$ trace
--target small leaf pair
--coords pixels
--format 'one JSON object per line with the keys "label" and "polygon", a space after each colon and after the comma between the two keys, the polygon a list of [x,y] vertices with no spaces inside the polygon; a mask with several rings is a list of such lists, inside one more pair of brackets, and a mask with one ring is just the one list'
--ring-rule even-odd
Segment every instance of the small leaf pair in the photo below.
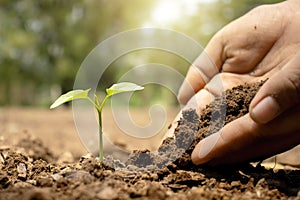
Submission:
{"label": "small leaf pair", "polygon": [[50,109],[56,108],[57,107],[67,102],[68,102],[79,99],[86,99],[92,103],[93,105],[97,110],[98,115],[99,131],[99,162],[102,163],[103,159],[103,141],[102,137],[103,133],[102,126],[102,108],[104,107],[105,103],[109,97],[113,96],[113,95],[125,92],[132,92],[145,89],[144,88],[144,87],[128,82],[122,82],[117,84],[113,84],[111,87],[106,89],[106,95],[104,99],[100,105],[98,97],[95,94],[95,99],[94,101],[89,97],[89,93],[91,89],[83,90],[76,90],[70,91],[65,94],[61,95],[50,107]]}

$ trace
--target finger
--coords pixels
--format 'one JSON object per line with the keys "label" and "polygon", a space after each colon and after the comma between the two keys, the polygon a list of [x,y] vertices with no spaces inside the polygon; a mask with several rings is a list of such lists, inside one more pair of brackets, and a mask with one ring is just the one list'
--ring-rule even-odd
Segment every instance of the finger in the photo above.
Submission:
{"label": "finger", "polygon": [[249,84],[257,82],[265,78],[261,77],[254,77],[250,75],[246,74],[243,75],[239,74],[224,72],[223,73],[219,73],[219,74],[213,77],[213,78],[204,88],[207,90],[215,96],[220,96],[224,93],[223,92],[234,87],[248,83]]}
{"label": "finger", "polygon": [[182,111],[180,111],[177,115],[173,121],[169,126],[168,129],[162,139],[163,140],[168,137],[174,137],[174,133],[177,126],[178,126],[178,122],[182,116]]}
{"label": "finger", "polygon": [[200,164],[212,161],[222,163],[224,159],[230,158],[226,162],[234,163],[256,158],[261,156],[265,156],[280,152],[296,145],[300,143],[300,139],[299,135],[300,131],[300,126],[298,121],[300,117],[300,105],[299,107],[294,108],[267,124],[261,125],[252,120],[249,114],[246,115],[224,126],[222,130],[204,139],[197,144],[192,154],[192,159],[195,164]]}
{"label": "finger", "polygon": [[188,102],[184,109],[193,108],[191,109],[196,109],[197,112],[199,116],[201,115],[201,111],[209,104],[213,101],[215,97],[220,96],[222,95],[224,91],[243,84],[248,83],[256,82],[262,78],[258,77],[253,77],[249,75],[239,75],[232,73],[227,73],[223,72],[225,73],[219,73],[218,75],[214,76],[214,78],[206,84],[204,88],[198,91]]}
{"label": "finger", "polygon": [[[214,98],[214,96],[206,90],[202,89],[204,90],[201,90],[192,98],[182,110],[191,109],[189,108],[195,109],[198,115],[200,115],[201,110],[205,108]],[[180,111],[175,118],[168,128],[168,129],[162,139],[164,139],[168,137],[174,137],[174,133],[177,126],[178,126],[178,122],[182,116],[182,111]]]}
{"label": "finger", "polygon": [[290,62],[286,65],[279,71],[272,76],[261,88],[256,95],[252,101],[250,105],[250,115],[252,119],[258,123],[266,123],[276,118],[279,114],[283,112],[289,108],[300,102],[300,50]]}
{"label": "finger", "polygon": [[201,89],[197,94],[192,97],[184,108],[183,110],[186,109],[191,109],[189,108],[195,109],[199,117],[201,115],[201,111],[209,104],[213,101],[215,97],[212,93],[205,89]]}
{"label": "finger", "polygon": [[[202,89],[192,98],[190,100],[187,104],[182,110],[191,109],[189,108],[195,109],[198,115],[200,116],[201,110],[203,110],[209,103],[213,101],[214,97],[211,93],[204,89]],[[168,137],[174,137],[174,133],[177,126],[178,126],[178,122],[182,116],[182,111],[180,111],[175,118],[168,128],[168,129],[162,139],[164,139]]]}
{"label": "finger", "polygon": [[[203,109],[214,100],[215,97],[222,95],[222,94],[225,90],[233,88],[233,87],[247,83],[254,82],[258,81],[261,78],[257,77],[253,77],[249,75],[239,75],[232,73],[225,73],[225,72],[217,75],[210,81],[206,84],[205,88],[204,88],[200,90],[189,100],[187,104],[183,109],[190,109],[188,108],[196,109],[197,114],[200,116]],[[173,137],[175,129],[181,116],[181,111],[180,111],[169,127],[165,134],[163,139],[167,137]]]}
{"label": "finger", "polygon": [[[270,123],[265,125],[260,125],[258,132],[254,132],[254,138],[253,143],[249,145],[237,150],[233,151],[228,151],[228,153],[222,153],[217,157],[208,162],[214,165],[239,163],[245,161],[255,161],[264,159],[271,156],[285,151],[290,149],[299,144],[300,140],[299,133],[300,135],[299,117],[300,119],[300,106],[298,106],[286,112],[281,116]],[[219,159],[221,158],[227,158],[225,159]]]}
{"label": "finger", "polygon": [[217,33],[210,41],[203,52],[200,55],[191,66],[188,71],[185,79],[179,90],[178,99],[181,104],[186,104],[192,96],[193,96],[201,89],[205,86],[214,75],[218,73],[221,67],[223,60],[223,46],[221,40],[220,34]]}
{"label": "finger", "polygon": [[187,104],[186,108],[192,108],[196,109],[199,116],[201,115],[201,111],[209,104],[214,100],[214,98],[222,95],[224,91],[233,88],[233,87],[253,81],[253,77],[247,75],[241,76],[235,74],[227,73],[221,73],[216,76],[202,89],[195,95],[191,98],[191,99]]}
{"label": "finger", "polygon": [[214,158],[208,162],[211,165],[215,165],[234,164],[243,162],[248,161],[258,161],[263,160],[269,157],[288,150],[298,145],[299,142],[297,142],[299,138],[300,131],[296,131],[291,133],[285,134],[285,137],[276,137],[270,138],[270,140],[258,142],[251,145],[250,146],[239,151],[235,151],[227,154],[221,155],[218,157]]}

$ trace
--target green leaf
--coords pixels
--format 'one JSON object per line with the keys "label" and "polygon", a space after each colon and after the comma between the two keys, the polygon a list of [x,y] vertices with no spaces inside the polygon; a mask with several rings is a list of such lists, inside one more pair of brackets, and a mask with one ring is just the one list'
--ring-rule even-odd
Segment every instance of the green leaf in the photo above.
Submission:
{"label": "green leaf", "polygon": [[106,92],[108,96],[110,96],[120,93],[127,92],[131,92],[139,90],[143,90],[145,88],[143,87],[133,83],[127,82],[120,82],[122,83],[113,84],[110,88],[106,89]]}
{"label": "green leaf", "polygon": [[86,89],[88,90],[76,90],[70,91],[67,93],[60,96],[50,107],[50,109],[56,108],[57,107],[67,102],[78,99],[89,99],[88,94],[91,89]]}

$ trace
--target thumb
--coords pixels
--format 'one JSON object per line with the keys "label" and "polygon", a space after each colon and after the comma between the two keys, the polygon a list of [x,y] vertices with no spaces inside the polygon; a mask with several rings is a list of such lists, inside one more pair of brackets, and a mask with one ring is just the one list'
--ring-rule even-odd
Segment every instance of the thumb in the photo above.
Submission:
{"label": "thumb", "polygon": [[261,88],[256,95],[252,101],[250,105],[250,115],[252,119],[258,123],[263,124],[267,123],[275,118],[280,114],[291,107],[300,102],[300,50],[293,58],[292,60],[270,78]]}

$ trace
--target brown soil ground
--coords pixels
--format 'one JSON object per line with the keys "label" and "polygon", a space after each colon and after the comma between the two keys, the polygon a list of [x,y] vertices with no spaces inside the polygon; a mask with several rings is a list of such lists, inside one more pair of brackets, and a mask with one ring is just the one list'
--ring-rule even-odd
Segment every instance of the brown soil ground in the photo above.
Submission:
{"label": "brown soil ground", "polygon": [[[299,167],[299,148],[295,148],[287,154],[277,155],[277,163],[270,163],[276,169],[267,169],[261,165],[245,164],[237,166],[214,168],[207,166],[194,166],[190,161],[189,153],[197,142],[206,135],[211,116],[218,116],[217,112],[209,112],[213,107],[222,105],[212,104],[200,118],[200,123],[193,111],[186,112],[177,129],[175,139],[167,138],[157,152],[153,152],[146,150],[133,152],[125,165],[118,161],[107,158],[103,165],[99,165],[96,159],[92,156],[87,155],[76,133],[70,110],[60,109],[52,112],[41,110],[13,108],[0,109],[0,199],[123,199],[300,199],[300,171],[294,167]],[[238,108],[241,112],[227,113],[231,110],[227,108],[226,123],[247,112],[247,105],[251,99],[249,91],[237,98],[234,91],[242,92],[253,88],[247,87],[239,87],[227,92],[227,100],[230,96],[236,100],[226,103],[233,108]],[[150,143],[143,144],[143,149],[150,149],[155,147],[161,135]],[[115,169],[110,166],[116,165]],[[107,119],[106,125],[109,127]],[[268,161],[265,165],[269,165]]]}

